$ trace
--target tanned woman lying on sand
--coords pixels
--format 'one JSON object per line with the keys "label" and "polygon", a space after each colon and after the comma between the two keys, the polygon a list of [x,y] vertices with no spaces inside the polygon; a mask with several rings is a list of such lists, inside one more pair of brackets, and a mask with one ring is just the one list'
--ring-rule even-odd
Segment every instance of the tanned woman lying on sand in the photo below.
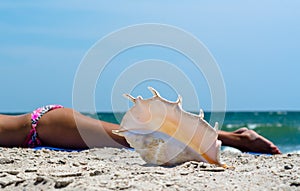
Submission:
{"label": "tanned woman lying on sand", "polygon": [[[110,123],[85,116],[69,108],[64,108],[59,105],[48,105],[26,114],[14,116],[8,115],[0,115],[0,146],[7,147],[24,147],[47,146],[62,148],[83,149],[90,147],[115,147],[119,148],[130,147],[124,138],[113,134],[112,130],[119,129],[119,125]],[[242,128],[232,132],[218,131],[218,139],[222,141],[222,145],[234,147],[244,152],[253,152],[275,154],[280,154],[280,150],[270,141],[253,131],[246,128]],[[89,142],[87,145],[85,141]]]}

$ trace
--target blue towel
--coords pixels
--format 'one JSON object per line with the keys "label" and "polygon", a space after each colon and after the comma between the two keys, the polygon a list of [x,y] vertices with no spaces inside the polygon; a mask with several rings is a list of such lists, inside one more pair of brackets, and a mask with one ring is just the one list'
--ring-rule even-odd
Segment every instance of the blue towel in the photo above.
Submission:
{"label": "blue towel", "polygon": [[72,149],[60,148],[52,147],[42,146],[38,146],[40,147],[35,147],[32,149],[36,150],[47,149],[55,151],[63,151],[68,152],[72,152],[76,151],[74,152],[79,152],[83,150],[86,150],[84,149]]}
{"label": "blue towel", "polygon": [[246,152],[246,153],[254,155],[273,155],[271,154],[261,153],[253,152]]}
{"label": "blue towel", "polygon": [[[55,151],[59,151],[72,152],[79,152],[87,149],[77,149],[61,148],[52,147],[44,146],[38,146],[40,147],[35,147],[32,149],[37,150],[46,149]],[[133,151],[135,150],[132,148],[127,148],[128,150]]]}

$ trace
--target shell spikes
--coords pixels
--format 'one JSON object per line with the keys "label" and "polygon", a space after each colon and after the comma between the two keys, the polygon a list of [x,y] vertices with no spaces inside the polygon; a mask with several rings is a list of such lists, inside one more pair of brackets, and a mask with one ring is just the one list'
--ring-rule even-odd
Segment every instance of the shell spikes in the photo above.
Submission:
{"label": "shell spikes", "polygon": [[184,111],[181,106],[181,96],[178,96],[178,100],[174,102],[169,101],[161,97],[157,91],[153,88],[149,87],[154,96],[148,99],[143,99],[140,97],[135,98],[131,95],[125,94],[125,96],[135,104],[125,113],[118,130],[113,131],[114,134],[125,137],[126,141],[135,149],[147,163],[159,165],[173,165],[182,163],[188,161],[201,161],[219,165],[224,167],[225,165],[220,160],[220,153],[221,141],[217,140],[218,136],[216,129],[218,128],[217,122],[214,129],[208,122],[204,120],[204,113],[201,109],[199,115],[197,115]]}
{"label": "shell spikes", "polygon": [[204,119],[204,113],[202,109],[200,109],[199,117],[202,119]]}
{"label": "shell spikes", "polygon": [[219,130],[219,124],[220,123],[216,122],[215,123],[214,129],[217,131]]}
{"label": "shell spikes", "polygon": [[182,96],[178,95],[178,97],[176,101],[177,104],[181,106],[182,104]]}
{"label": "shell spikes", "polygon": [[153,88],[152,87],[148,87],[148,88],[152,93],[154,97],[160,97],[159,93]]}
{"label": "shell spikes", "polygon": [[135,99],[132,95],[128,94],[123,94],[124,97],[128,99],[134,103],[136,102],[136,97]]}

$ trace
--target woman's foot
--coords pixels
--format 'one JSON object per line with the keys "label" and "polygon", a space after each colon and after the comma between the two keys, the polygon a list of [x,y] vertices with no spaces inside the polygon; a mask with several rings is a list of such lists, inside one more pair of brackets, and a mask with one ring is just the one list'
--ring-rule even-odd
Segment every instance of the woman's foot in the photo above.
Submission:
{"label": "woman's foot", "polygon": [[239,149],[244,152],[255,152],[262,153],[277,154],[281,154],[281,153],[277,146],[275,146],[272,142],[255,132],[255,131],[247,129],[248,128],[241,128],[233,132],[234,134],[239,135],[240,139],[240,142],[238,146]]}
{"label": "woman's foot", "polygon": [[276,154],[281,154],[281,153],[277,146],[275,146],[272,142],[260,135],[254,131],[246,128],[241,128],[233,132],[218,131],[218,139],[220,139],[221,140],[223,145],[226,146],[230,146],[238,149],[242,151],[243,152],[255,152],[259,153]]}

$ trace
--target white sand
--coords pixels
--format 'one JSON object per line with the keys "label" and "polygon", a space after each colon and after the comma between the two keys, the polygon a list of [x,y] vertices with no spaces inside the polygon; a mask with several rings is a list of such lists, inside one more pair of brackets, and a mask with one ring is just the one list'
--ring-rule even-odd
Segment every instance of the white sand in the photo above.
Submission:
{"label": "white sand", "polygon": [[63,152],[44,150],[35,151],[31,149],[13,148],[0,148],[0,185],[3,190],[114,190],[219,190],[300,190],[300,154],[287,154],[272,156],[264,155],[258,156],[247,154],[235,153],[226,151],[222,153],[222,160],[228,164],[235,167],[235,169],[224,169],[199,162],[189,162],[173,167],[148,166],[139,156],[136,152],[130,150],[109,148],[101,149],[95,149],[79,152]]}

